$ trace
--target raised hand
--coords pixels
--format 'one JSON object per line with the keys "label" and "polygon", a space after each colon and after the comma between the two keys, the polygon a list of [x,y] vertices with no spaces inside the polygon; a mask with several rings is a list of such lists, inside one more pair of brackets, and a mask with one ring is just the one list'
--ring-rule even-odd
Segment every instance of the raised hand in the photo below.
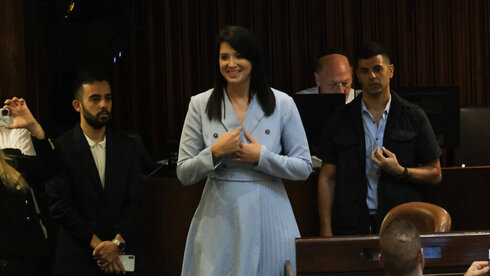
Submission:
{"label": "raised hand", "polygon": [[227,132],[222,135],[218,140],[211,148],[214,162],[224,155],[236,153],[240,147],[240,133],[243,127],[239,125],[239,127],[233,130]]}
{"label": "raised hand", "polygon": [[39,139],[44,139],[45,135],[44,131],[41,126],[34,117],[28,107],[24,99],[22,98],[13,97],[12,99],[7,99],[4,103],[4,108],[10,109],[9,110],[13,120],[12,124],[5,126],[5,128],[12,129],[21,128],[25,128],[30,131],[32,135]]}
{"label": "raised hand", "polygon": [[379,168],[387,173],[395,176],[400,175],[403,173],[404,167],[400,166],[397,160],[396,155],[384,147],[381,149],[377,146],[375,150],[371,153],[371,159]]}
{"label": "raised hand", "polygon": [[245,130],[245,136],[250,143],[240,143],[240,145],[239,149],[236,153],[236,157],[233,161],[250,162],[259,162],[260,159],[261,145],[249,132]]}

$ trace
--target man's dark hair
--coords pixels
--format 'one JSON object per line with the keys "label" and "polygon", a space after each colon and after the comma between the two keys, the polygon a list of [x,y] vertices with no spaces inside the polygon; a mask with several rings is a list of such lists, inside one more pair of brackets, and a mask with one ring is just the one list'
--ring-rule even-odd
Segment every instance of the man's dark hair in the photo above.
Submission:
{"label": "man's dark hair", "polygon": [[316,62],[315,68],[315,72],[319,73],[322,69],[323,65],[320,61],[321,59],[322,58],[329,55],[336,54],[344,56],[348,59],[348,60],[350,64],[350,59],[348,58],[346,54],[342,49],[336,48],[329,48],[320,56],[319,56]]}
{"label": "man's dark hair", "polygon": [[222,42],[228,43],[233,49],[240,53],[242,57],[248,60],[252,64],[251,75],[249,101],[255,94],[260,105],[266,116],[270,116],[273,112],[276,106],[275,97],[266,80],[263,63],[258,45],[253,36],[248,30],[240,26],[227,26],[221,30],[216,40],[215,57],[215,80],[214,89],[208,101],[206,108],[206,112],[210,120],[221,120],[221,104],[223,101],[223,89],[226,88],[227,82],[220,71],[219,62],[219,53]]}
{"label": "man's dark hair", "polygon": [[376,42],[369,42],[364,44],[363,44],[357,49],[356,54],[356,66],[358,66],[359,60],[362,59],[368,59],[375,56],[380,55],[382,55],[390,65],[391,63],[391,59],[388,50],[380,44]]}
{"label": "man's dark hair", "polygon": [[415,271],[419,265],[418,260],[420,252],[421,246],[420,236],[417,230],[413,224],[406,220],[400,219],[394,219],[380,234],[379,242],[381,254],[383,258],[386,272],[390,275],[407,275]]}
{"label": "man's dark hair", "polygon": [[75,79],[72,89],[74,99],[78,100],[82,100],[82,89],[81,89],[84,84],[91,84],[95,82],[97,82],[106,81],[110,83],[110,79],[106,73],[87,71],[81,71],[77,73],[77,77]]}

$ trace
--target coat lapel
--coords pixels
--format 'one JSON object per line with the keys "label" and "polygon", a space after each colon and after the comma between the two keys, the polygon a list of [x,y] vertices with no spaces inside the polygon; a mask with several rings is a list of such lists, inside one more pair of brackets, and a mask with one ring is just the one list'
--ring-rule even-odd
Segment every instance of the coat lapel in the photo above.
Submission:
{"label": "coat lapel", "polygon": [[224,96],[223,94],[223,99],[224,103],[222,105],[221,116],[221,121],[224,127],[227,132],[235,129],[240,126],[240,124],[232,106],[232,105],[225,90],[223,90]]}
{"label": "coat lapel", "polygon": [[251,101],[245,117],[243,122],[243,126],[245,130],[247,130],[251,135],[262,119],[265,115],[258,101],[256,96],[254,95]]}
{"label": "coat lapel", "polygon": [[[244,129],[251,133],[253,132],[260,122],[264,116],[264,113],[255,95],[254,95],[251,101],[242,124]],[[224,96],[223,95],[224,102],[222,105],[222,116],[221,121],[226,131],[230,131],[235,129],[240,126],[240,124],[235,112],[226,92],[223,90]]]}
{"label": "coat lapel", "polygon": [[106,128],[106,153],[105,176],[105,186],[104,190],[107,191],[112,188],[112,184],[114,183],[115,171],[115,162],[120,161],[122,161],[120,157],[119,159],[118,152],[114,149],[118,148],[116,146],[116,141],[112,132],[110,129]]}
{"label": "coat lapel", "polygon": [[94,159],[87,141],[85,135],[78,124],[73,131],[74,149],[80,158],[81,168],[87,170],[87,175],[89,182],[94,184],[97,191],[99,192],[103,192],[102,185]]}

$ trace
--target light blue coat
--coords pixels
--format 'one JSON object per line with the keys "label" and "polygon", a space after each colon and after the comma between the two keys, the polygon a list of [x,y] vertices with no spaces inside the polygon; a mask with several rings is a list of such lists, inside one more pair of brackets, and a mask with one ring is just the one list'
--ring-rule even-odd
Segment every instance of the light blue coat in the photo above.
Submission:
{"label": "light blue coat", "polygon": [[[311,172],[311,159],[307,141],[298,110],[292,98],[283,92],[273,90],[276,100],[276,108],[270,116],[265,116],[256,98],[252,98],[242,125],[261,145],[260,161],[256,164],[235,162],[223,157],[215,166],[212,159],[211,146],[226,132],[236,129],[240,124],[225,91],[222,107],[222,119],[210,121],[205,111],[212,89],[191,98],[181,137],[177,170],[177,176],[184,185],[194,184],[207,176],[207,180],[200,203],[192,220],[187,239],[183,264],[182,275],[214,275],[279,275],[283,273],[284,261],[289,260],[295,265],[295,238],[300,236],[293,212],[281,179],[300,180],[307,179]],[[242,131],[242,142],[247,142]]]}

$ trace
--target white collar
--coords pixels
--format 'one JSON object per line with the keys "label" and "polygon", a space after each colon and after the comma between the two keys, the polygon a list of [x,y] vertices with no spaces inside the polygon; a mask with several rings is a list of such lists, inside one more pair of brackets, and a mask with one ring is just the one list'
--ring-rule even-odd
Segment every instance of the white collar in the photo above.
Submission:
{"label": "white collar", "polygon": [[104,138],[101,142],[97,143],[95,142],[91,139],[84,133],[85,138],[86,138],[88,143],[91,148],[97,145],[99,145],[103,148],[105,149],[106,147],[106,137],[104,134]]}

